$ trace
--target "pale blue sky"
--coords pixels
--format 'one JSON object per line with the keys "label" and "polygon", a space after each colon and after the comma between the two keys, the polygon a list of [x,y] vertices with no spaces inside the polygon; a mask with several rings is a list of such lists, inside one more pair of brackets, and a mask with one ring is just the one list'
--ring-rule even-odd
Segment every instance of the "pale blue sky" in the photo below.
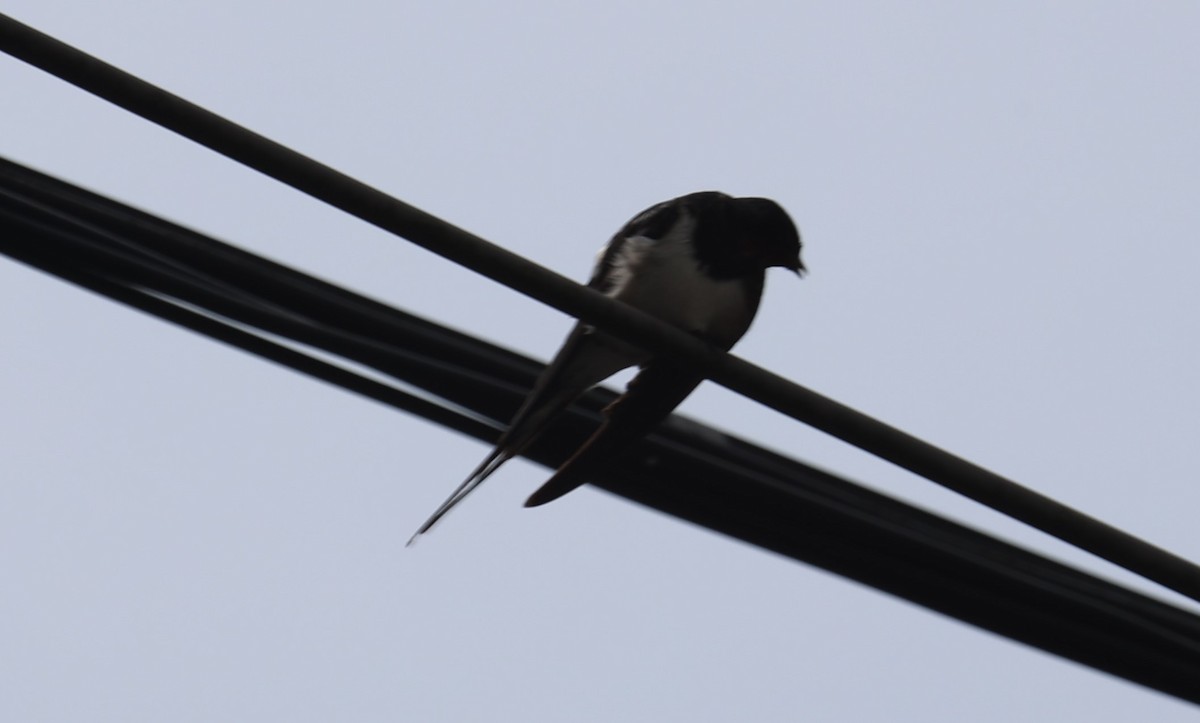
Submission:
{"label": "pale blue sky", "polygon": [[[1192,3],[668,3],[273,3],[266,0],[99,3],[9,0],[4,12],[565,274],[584,279],[596,249],[636,210],[700,188],[777,198],[803,230],[809,278],[772,274],[758,321],[735,352],[1194,560],[1200,558],[1196,443],[1200,153],[1200,7]],[[547,472],[513,462],[416,549],[402,547],[409,534],[487,450],[481,445],[129,311],[0,258],[0,333],[7,340],[0,383],[0,564],[7,592],[0,596],[0,719],[34,721],[492,721],[1184,721],[1195,708],[588,489],[533,512],[519,505]],[[0,58],[0,154],[540,359],[550,357],[570,325],[565,317],[210,153],[5,56]],[[684,403],[685,412],[886,492],[1172,600],[1177,598],[711,384]]]}

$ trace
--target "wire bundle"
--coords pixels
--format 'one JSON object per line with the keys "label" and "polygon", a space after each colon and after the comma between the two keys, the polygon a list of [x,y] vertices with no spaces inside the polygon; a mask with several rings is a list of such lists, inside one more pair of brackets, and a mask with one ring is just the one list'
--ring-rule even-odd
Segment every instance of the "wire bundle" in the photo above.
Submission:
{"label": "wire bundle", "polygon": [[[839,574],[979,626],[1187,700],[1200,701],[1200,617],[1052,561],[695,422],[675,416],[629,454],[619,467],[593,484],[672,515]],[[323,380],[486,441],[494,440],[499,424],[513,412],[542,366],[529,359],[371,300],[202,235],[0,159],[0,253],[141,310]],[[588,394],[526,456],[554,468],[587,436],[614,393],[600,388]]]}

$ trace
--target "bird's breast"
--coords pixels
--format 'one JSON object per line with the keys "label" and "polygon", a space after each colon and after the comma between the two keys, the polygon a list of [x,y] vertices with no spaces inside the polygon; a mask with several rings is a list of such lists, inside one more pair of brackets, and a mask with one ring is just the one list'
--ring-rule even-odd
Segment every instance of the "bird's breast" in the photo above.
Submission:
{"label": "bird's breast", "polygon": [[697,263],[687,243],[669,236],[659,241],[630,239],[628,253],[619,261],[610,295],[687,331],[701,334],[718,345],[731,346],[745,333],[753,317],[754,309],[744,280],[717,280],[708,275]]}

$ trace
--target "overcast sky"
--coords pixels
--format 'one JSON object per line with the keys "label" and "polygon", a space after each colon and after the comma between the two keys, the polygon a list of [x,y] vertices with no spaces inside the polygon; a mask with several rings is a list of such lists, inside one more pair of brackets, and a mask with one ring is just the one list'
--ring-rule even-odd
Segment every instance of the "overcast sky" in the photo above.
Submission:
{"label": "overcast sky", "polygon": [[[803,230],[808,278],[772,272],[758,319],[736,353],[1182,555],[1200,560],[1196,439],[1200,229],[1200,5],[1193,3],[542,3],[7,0],[3,12],[560,272],[584,280],[596,249],[632,214],[657,201],[701,188],[777,198]],[[520,508],[547,471],[514,461],[415,549],[405,539],[486,452],[485,446],[139,314],[0,258],[0,450],[4,459],[0,489],[0,719],[11,721],[1012,721],[1194,721],[1196,708],[587,488],[543,509]],[[8,57],[0,57],[0,154],[451,326],[546,360],[571,326],[564,316],[243,168]],[[865,484],[1169,600],[1169,594],[709,383],[683,405],[684,412]]]}

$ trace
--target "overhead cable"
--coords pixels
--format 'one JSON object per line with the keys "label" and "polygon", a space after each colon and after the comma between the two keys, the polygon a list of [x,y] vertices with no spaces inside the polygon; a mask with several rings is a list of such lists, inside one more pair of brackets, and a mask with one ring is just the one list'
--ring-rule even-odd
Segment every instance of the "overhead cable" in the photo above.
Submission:
{"label": "overhead cable", "polygon": [[[593,482],[601,488],[685,520],[848,577],[974,625],[1195,703],[1200,700],[1200,616],[1042,557],[685,418],[675,416],[633,450],[621,465]],[[491,443],[543,367],[536,362],[9,162],[0,160],[0,253],[125,304],[327,382]],[[561,463],[595,427],[599,412],[616,394],[599,388],[585,396],[527,457],[552,468]],[[426,480],[403,479],[414,487]]]}

